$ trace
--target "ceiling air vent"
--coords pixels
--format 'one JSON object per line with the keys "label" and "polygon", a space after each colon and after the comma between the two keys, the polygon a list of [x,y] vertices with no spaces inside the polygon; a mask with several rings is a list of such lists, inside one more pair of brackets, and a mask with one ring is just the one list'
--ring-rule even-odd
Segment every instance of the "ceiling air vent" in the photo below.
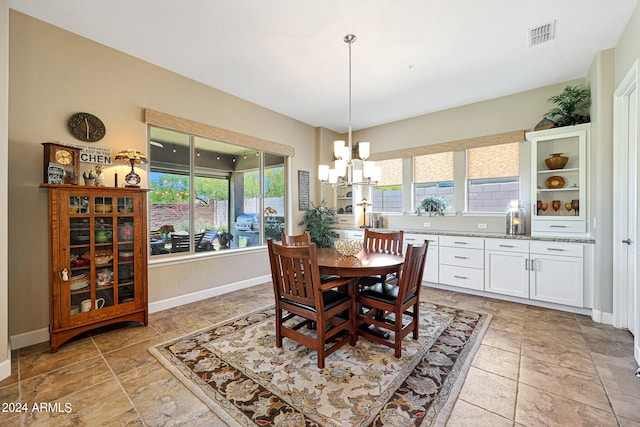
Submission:
{"label": "ceiling air vent", "polygon": [[554,20],[553,22],[547,23],[537,27],[529,29],[529,45],[530,47],[544,43],[553,40],[555,37],[555,33],[556,21]]}

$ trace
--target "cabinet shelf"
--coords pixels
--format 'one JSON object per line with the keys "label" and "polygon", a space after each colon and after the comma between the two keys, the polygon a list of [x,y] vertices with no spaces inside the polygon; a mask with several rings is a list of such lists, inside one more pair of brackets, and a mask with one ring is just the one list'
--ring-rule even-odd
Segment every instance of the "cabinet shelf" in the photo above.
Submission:
{"label": "cabinet shelf", "polygon": [[538,174],[543,175],[549,174],[552,175],[560,175],[566,173],[577,172],[581,169],[577,168],[567,168],[565,169],[545,170],[543,170],[537,171]]}
{"label": "cabinet shelf", "polygon": [[548,189],[537,189],[537,192],[561,192],[574,191],[578,191],[581,189],[578,187],[570,187],[568,188]]}

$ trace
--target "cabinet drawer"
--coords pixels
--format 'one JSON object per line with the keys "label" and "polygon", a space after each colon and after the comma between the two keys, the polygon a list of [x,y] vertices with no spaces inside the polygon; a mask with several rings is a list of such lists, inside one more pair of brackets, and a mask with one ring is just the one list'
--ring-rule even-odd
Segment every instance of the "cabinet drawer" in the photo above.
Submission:
{"label": "cabinet drawer", "polygon": [[344,225],[348,225],[353,224],[353,217],[351,216],[337,216],[338,224]]}
{"label": "cabinet drawer", "polygon": [[464,248],[479,249],[484,249],[484,239],[482,238],[467,237],[445,236],[440,236],[439,241],[439,246],[444,246]]}
{"label": "cabinet drawer", "polygon": [[576,243],[575,244],[569,243],[563,243],[540,241],[530,241],[530,254],[554,255],[559,256],[583,257],[584,248],[582,244]]}
{"label": "cabinet drawer", "polygon": [[484,290],[484,270],[479,269],[459,267],[441,264],[439,270],[439,277],[440,283],[455,286],[478,290]]}
{"label": "cabinet drawer", "polygon": [[348,233],[348,235],[349,239],[358,240],[364,240],[364,231],[356,231],[350,230]]}
{"label": "cabinet drawer", "polygon": [[493,250],[509,252],[522,252],[529,253],[529,241],[518,240],[502,239],[485,239],[485,250]]}
{"label": "cabinet drawer", "polygon": [[532,224],[532,233],[546,233],[544,234],[553,233],[586,233],[586,222],[584,221],[551,220],[547,221],[539,220],[534,220]]}
{"label": "cabinet drawer", "polygon": [[483,250],[462,248],[442,247],[439,248],[439,254],[440,264],[445,264],[455,266],[476,268],[480,269],[484,268],[484,254]]}
{"label": "cabinet drawer", "polygon": [[403,235],[403,243],[406,247],[407,244],[418,245],[422,245],[425,239],[429,241],[429,250],[433,248],[438,246],[438,235],[422,234],[417,234],[409,233]]}

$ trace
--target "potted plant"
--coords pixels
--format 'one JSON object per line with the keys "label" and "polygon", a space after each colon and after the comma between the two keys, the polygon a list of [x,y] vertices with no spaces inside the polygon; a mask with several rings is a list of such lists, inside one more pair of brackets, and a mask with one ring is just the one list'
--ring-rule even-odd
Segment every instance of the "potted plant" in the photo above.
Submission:
{"label": "potted plant", "polygon": [[333,247],[333,239],[334,239],[340,236],[330,228],[330,226],[338,223],[336,209],[332,207],[327,207],[323,199],[319,206],[312,205],[312,209],[305,212],[304,219],[298,224],[305,227],[305,231],[309,231],[311,241],[315,243],[318,248]]}
{"label": "potted plant", "polygon": [[83,173],[83,178],[86,186],[94,186],[95,184],[95,180],[96,176],[92,170],[90,169],[86,169]]}
{"label": "potted plant", "polygon": [[547,112],[544,117],[554,122],[561,127],[590,122],[589,108],[591,104],[590,95],[590,89],[579,85],[577,86],[567,86],[560,94],[550,97],[548,101],[557,105]]}
{"label": "potted plant", "polygon": [[419,216],[423,212],[427,212],[430,217],[436,215],[440,216],[444,216],[445,212],[448,210],[449,206],[445,199],[439,196],[435,195],[429,195],[424,198],[421,202],[416,211]]}

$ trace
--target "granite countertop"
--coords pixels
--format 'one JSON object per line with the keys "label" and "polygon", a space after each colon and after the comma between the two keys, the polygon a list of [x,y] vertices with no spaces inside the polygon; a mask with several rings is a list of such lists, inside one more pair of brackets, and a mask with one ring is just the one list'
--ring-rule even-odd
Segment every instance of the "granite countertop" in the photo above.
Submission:
{"label": "granite countertop", "polygon": [[[595,244],[595,239],[584,237],[548,236],[514,235],[508,235],[504,233],[481,232],[453,231],[433,230],[415,229],[401,228],[405,233],[418,234],[440,235],[447,236],[477,237],[482,238],[493,238],[517,240],[546,241],[591,244]],[[353,227],[342,227],[338,226],[333,228],[337,229],[358,231],[362,231],[364,229]],[[393,229],[389,228],[381,229],[372,229],[371,230],[384,232],[385,231],[397,231],[401,229]]]}

